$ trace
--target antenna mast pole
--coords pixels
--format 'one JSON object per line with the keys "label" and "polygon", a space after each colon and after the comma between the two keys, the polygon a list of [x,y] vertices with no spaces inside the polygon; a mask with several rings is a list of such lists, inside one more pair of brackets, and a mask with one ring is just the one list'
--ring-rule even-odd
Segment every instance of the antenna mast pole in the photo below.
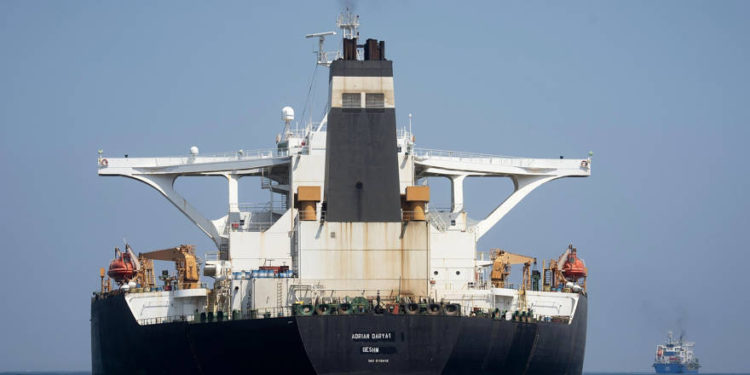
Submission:
{"label": "antenna mast pole", "polygon": [[[328,53],[324,49],[324,45],[325,37],[328,36],[336,35],[335,31],[331,31],[327,32],[308,34],[304,37],[309,38],[319,38],[319,43],[318,50],[314,52],[317,54],[317,64],[327,67],[333,62],[328,59]],[[337,57],[339,52],[336,52]]]}
{"label": "antenna mast pole", "polygon": [[347,8],[345,12],[338,16],[337,21],[337,26],[342,30],[343,38],[348,39],[354,39],[359,37],[358,29],[359,25],[359,15],[353,15],[349,9]]}

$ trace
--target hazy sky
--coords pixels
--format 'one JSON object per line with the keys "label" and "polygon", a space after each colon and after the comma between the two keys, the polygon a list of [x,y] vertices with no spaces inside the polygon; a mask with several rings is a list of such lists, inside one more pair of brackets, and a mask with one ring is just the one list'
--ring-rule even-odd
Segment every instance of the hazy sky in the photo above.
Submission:
{"label": "hazy sky", "polygon": [[[745,163],[750,132],[750,2],[711,1],[467,2],[362,1],[353,4],[361,17],[361,36],[386,40],[386,56],[394,61],[397,119],[404,126],[411,112],[418,147],[537,157],[582,157],[594,150],[592,178],[556,180],[532,193],[480,242],[481,249],[499,247],[544,258],[556,257],[572,240],[589,267],[590,308],[585,369],[649,371],[654,352],[668,330],[686,330],[706,371],[750,371],[747,357],[750,302],[747,282],[750,172]],[[325,96],[326,69],[314,67],[314,41],[303,39],[306,33],[335,30],[335,18],[345,2],[274,3],[181,1],[5,1],[0,1],[0,154],[3,182],[0,186],[0,243],[3,247],[0,295],[0,370],[90,369],[89,298],[98,287],[98,268],[106,266],[125,236],[138,252],[193,242],[201,253],[214,251],[210,241],[153,189],[125,178],[96,177],[97,148],[112,156],[183,155],[195,144],[205,153],[272,147],[281,128],[280,109],[286,104],[318,122]],[[221,179],[183,179],[175,186],[207,216],[217,218],[227,211],[226,183]],[[509,193],[510,182],[500,179],[472,179],[466,186],[469,216],[481,218]],[[264,199],[257,180],[241,181],[241,202]],[[447,181],[434,180],[434,205],[448,204]],[[312,109],[304,110],[308,90],[314,95]]]}

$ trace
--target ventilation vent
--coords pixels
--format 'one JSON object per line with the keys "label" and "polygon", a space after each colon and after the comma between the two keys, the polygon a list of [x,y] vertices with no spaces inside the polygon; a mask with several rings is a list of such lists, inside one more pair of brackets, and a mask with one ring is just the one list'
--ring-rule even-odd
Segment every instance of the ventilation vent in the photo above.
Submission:
{"label": "ventilation vent", "polygon": [[370,93],[366,94],[366,108],[384,108],[384,94],[380,93]]}
{"label": "ventilation vent", "polygon": [[361,108],[361,93],[342,93],[342,104],[343,108]]}

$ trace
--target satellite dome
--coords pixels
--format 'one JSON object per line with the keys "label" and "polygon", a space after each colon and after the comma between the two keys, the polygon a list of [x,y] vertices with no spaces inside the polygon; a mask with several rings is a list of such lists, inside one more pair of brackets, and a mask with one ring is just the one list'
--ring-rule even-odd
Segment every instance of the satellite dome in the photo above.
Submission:
{"label": "satellite dome", "polygon": [[199,148],[196,146],[192,146],[190,149],[190,151],[191,155],[195,156],[199,154]]}
{"label": "satellite dome", "polygon": [[286,106],[282,108],[282,120],[286,122],[290,122],[294,120],[294,112],[293,108],[289,106]]}

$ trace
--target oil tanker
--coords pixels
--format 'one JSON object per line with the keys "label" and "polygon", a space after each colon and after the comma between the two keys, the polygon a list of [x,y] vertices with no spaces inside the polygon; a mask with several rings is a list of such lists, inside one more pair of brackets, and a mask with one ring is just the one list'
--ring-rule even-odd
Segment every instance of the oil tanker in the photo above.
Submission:
{"label": "oil tanker", "polygon": [[[536,159],[417,148],[410,126],[396,126],[393,62],[386,58],[385,41],[358,38],[359,17],[347,11],[337,18],[342,40],[341,51],[324,52],[324,43],[335,31],[307,35],[318,41],[317,63],[329,69],[329,99],[322,121],[297,125],[292,107],[282,108],[283,129],[271,149],[204,155],[195,146],[185,156],[113,158],[98,154],[98,175],[130,177],[156,189],[216,244],[200,258],[191,244],[137,253],[128,245],[115,251],[114,260],[100,274],[101,285],[91,299],[92,373],[97,374],[204,374],[266,371],[301,374],[582,374],[586,338],[587,316],[586,266],[573,245],[567,246],[560,257],[546,260],[501,249],[478,249],[477,242],[531,191],[546,183],[564,177],[588,177],[591,172],[591,155],[578,159]],[[174,189],[175,179],[185,176],[225,177],[228,185],[227,215],[214,220],[205,217]],[[513,180],[514,191],[482,219],[471,219],[464,207],[463,181],[472,177],[503,177]],[[258,204],[239,203],[238,179],[255,177],[269,194],[269,201]],[[432,207],[429,178],[444,177],[451,181],[450,208]],[[174,262],[175,272],[154,273],[154,261]],[[520,282],[512,285],[510,276],[513,266],[521,270]]]}

